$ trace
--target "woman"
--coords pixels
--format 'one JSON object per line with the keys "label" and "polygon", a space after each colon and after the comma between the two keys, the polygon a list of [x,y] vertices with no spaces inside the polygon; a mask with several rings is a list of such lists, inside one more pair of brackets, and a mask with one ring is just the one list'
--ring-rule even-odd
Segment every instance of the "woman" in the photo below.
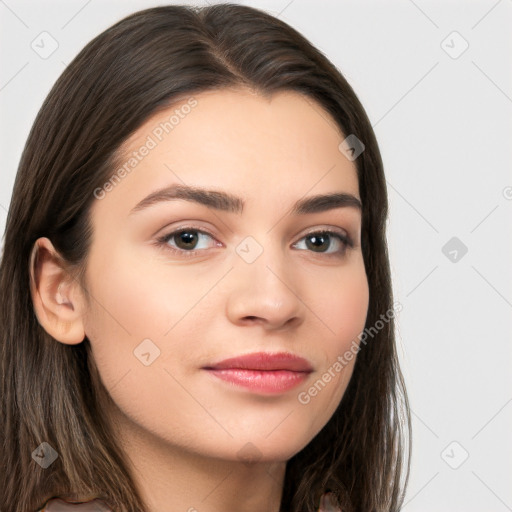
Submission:
{"label": "woman", "polygon": [[387,199],[382,161],[371,125],[355,93],[333,64],[290,26],[259,10],[230,3],[200,8],[169,6],[144,10],[125,18],[92,40],[64,71],[45,101],[31,131],[18,170],[7,221],[0,279],[3,478],[0,489],[2,511],[48,510],[81,510],[152,511],[171,510],[315,511],[320,510],[386,511],[400,509],[408,474],[408,453],[403,430],[410,422],[406,394],[395,351],[392,292],[385,234]]}

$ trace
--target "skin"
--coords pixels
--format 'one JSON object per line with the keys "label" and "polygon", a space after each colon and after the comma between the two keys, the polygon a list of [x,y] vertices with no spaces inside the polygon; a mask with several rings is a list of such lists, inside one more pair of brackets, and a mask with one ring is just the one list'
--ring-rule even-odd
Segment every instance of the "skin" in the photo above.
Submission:
{"label": "skin", "polygon": [[[364,330],[369,293],[360,242],[361,212],[350,206],[296,217],[288,213],[295,200],[318,194],[345,192],[360,198],[355,164],[337,149],[344,136],[328,113],[312,100],[292,91],[278,92],[268,99],[244,89],[196,93],[197,104],[119,184],[94,203],[91,211],[94,234],[86,272],[86,291],[67,275],[48,238],[37,240],[40,255],[32,294],[38,322],[60,343],[77,344],[87,335],[103,382],[115,405],[107,412],[129,457],[133,476],[151,512],[174,510],[209,512],[236,510],[247,512],[279,511],[286,462],[309,443],[333,415],[348,385],[355,358],[306,405],[298,402],[298,393],[308,390]],[[276,395],[257,394],[214,378],[201,367],[229,357],[259,351],[288,351],[308,359],[314,369],[305,382],[293,389]],[[130,216],[130,210],[153,190],[176,183],[223,190],[246,200],[243,214],[219,211],[185,200],[161,202]],[[177,236],[166,243],[182,253],[155,246],[157,238],[188,225],[211,232],[213,236],[197,234],[196,255],[187,258]],[[128,157],[146,141],[149,134],[177,108],[175,104],[142,125],[122,147]],[[308,232],[331,228],[351,237],[355,246],[346,248],[333,236],[318,250],[307,246]],[[264,249],[252,264],[241,258],[235,248],[249,235]],[[134,350],[147,337],[160,349],[160,355],[147,367],[134,354]],[[241,452],[254,455],[251,463],[242,460]]]}

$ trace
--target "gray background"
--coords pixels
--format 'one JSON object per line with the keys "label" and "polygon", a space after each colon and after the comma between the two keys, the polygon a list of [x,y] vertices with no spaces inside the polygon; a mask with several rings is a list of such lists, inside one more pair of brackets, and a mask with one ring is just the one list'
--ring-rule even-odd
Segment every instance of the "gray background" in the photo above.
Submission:
{"label": "gray background", "polygon": [[[512,259],[512,175],[510,171],[512,139],[512,79],[511,52],[512,0],[437,2],[423,0],[338,2],[330,1],[277,0],[241,2],[277,15],[304,34],[339,67],[360,98],[374,126],[384,159],[390,201],[389,246],[396,298],[404,307],[397,317],[399,350],[413,412],[413,461],[405,511],[512,511],[512,394],[511,379]],[[48,2],[0,0],[0,149],[2,157],[0,175],[0,226],[2,235],[19,158],[33,120],[47,93],[67,64],[90,39],[122,17],[139,9],[169,2],[75,0]],[[47,59],[39,54],[51,49],[52,40],[42,32],[47,31],[59,46]]]}

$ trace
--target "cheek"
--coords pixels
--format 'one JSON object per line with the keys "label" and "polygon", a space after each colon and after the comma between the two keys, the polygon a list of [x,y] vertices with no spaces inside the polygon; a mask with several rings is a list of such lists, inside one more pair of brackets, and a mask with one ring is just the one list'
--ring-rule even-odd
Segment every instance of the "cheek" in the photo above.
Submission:
{"label": "cheek", "polygon": [[107,389],[114,384],[128,371],[136,370],[143,365],[136,355],[139,346],[148,348],[152,359],[160,351],[159,357],[164,355],[163,348],[164,336],[179,318],[179,311],[173,311],[172,307],[176,308],[180,301],[173,300],[172,286],[168,286],[150,272],[152,263],[142,261],[128,252],[121,255],[112,251],[108,257],[97,255],[96,260],[91,261],[89,276],[91,303],[91,310],[86,322],[86,334],[90,341],[95,359]]}
{"label": "cheek", "polygon": [[319,316],[325,327],[330,334],[326,339],[330,340],[326,348],[331,359],[335,359],[337,355],[346,350],[364,329],[368,309],[369,299],[368,282],[362,260],[358,265],[351,266],[341,272],[339,278],[330,280],[323,289],[317,310],[322,313]]}
{"label": "cheek", "polygon": [[323,363],[308,387],[298,396],[299,403],[310,410],[313,421],[309,435],[315,435],[331,417],[342,399],[351,378],[357,356],[360,334],[364,330],[369,302],[369,288],[362,258],[354,264],[342,269],[336,278],[331,279],[312,297],[314,305],[311,309],[315,312],[321,312],[315,320],[318,329],[325,333],[322,339]]}
{"label": "cheek", "polygon": [[135,252],[133,248],[120,246],[94,255],[95,259],[91,260],[89,278],[92,299],[92,312],[86,323],[86,334],[90,340],[94,359],[104,384],[116,401],[123,404],[127,397],[133,402],[146,389],[152,397],[162,390],[162,386],[175,389],[183,400],[183,393],[164,369],[169,368],[179,379],[194,362],[195,345],[204,339],[201,324],[196,315],[203,305],[199,300],[206,295],[217,277],[209,275],[202,277],[180,269],[165,268],[165,260],[155,252],[154,257]]}
{"label": "cheek", "polygon": [[110,252],[108,256],[97,254],[96,261],[91,264],[92,285],[93,295],[96,300],[95,308],[98,312],[99,318],[95,318],[94,329],[99,321],[104,329],[101,334],[111,329],[122,334],[121,339],[111,338],[114,344],[124,342],[135,343],[145,338],[162,339],[183,314],[186,306],[189,302],[188,295],[198,295],[188,291],[194,288],[183,284],[180,280],[180,273],[178,269],[167,282],[161,276],[172,275],[161,271],[163,263],[155,261],[145,253],[136,253],[131,246],[121,247]]}

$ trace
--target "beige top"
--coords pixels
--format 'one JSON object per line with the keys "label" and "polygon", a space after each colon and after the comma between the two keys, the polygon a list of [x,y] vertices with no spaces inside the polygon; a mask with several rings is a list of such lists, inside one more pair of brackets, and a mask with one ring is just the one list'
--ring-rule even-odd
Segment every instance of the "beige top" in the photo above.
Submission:
{"label": "beige top", "polygon": [[[113,512],[102,500],[96,499],[90,501],[79,503],[74,503],[68,502],[60,498],[55,498],[48,501],[43,508],[36,512]],[[333,505],[330,501],[329,494],[326,493],[322,495],[318,512],[342,512],[341,509]]]}
{"label": "beige top", "polygon": [[113,512],[103,501],[96,499],[80,503],[76,503],[68,502],[60,498],[55,498],[48,501],[43,508],[36,512]]}

